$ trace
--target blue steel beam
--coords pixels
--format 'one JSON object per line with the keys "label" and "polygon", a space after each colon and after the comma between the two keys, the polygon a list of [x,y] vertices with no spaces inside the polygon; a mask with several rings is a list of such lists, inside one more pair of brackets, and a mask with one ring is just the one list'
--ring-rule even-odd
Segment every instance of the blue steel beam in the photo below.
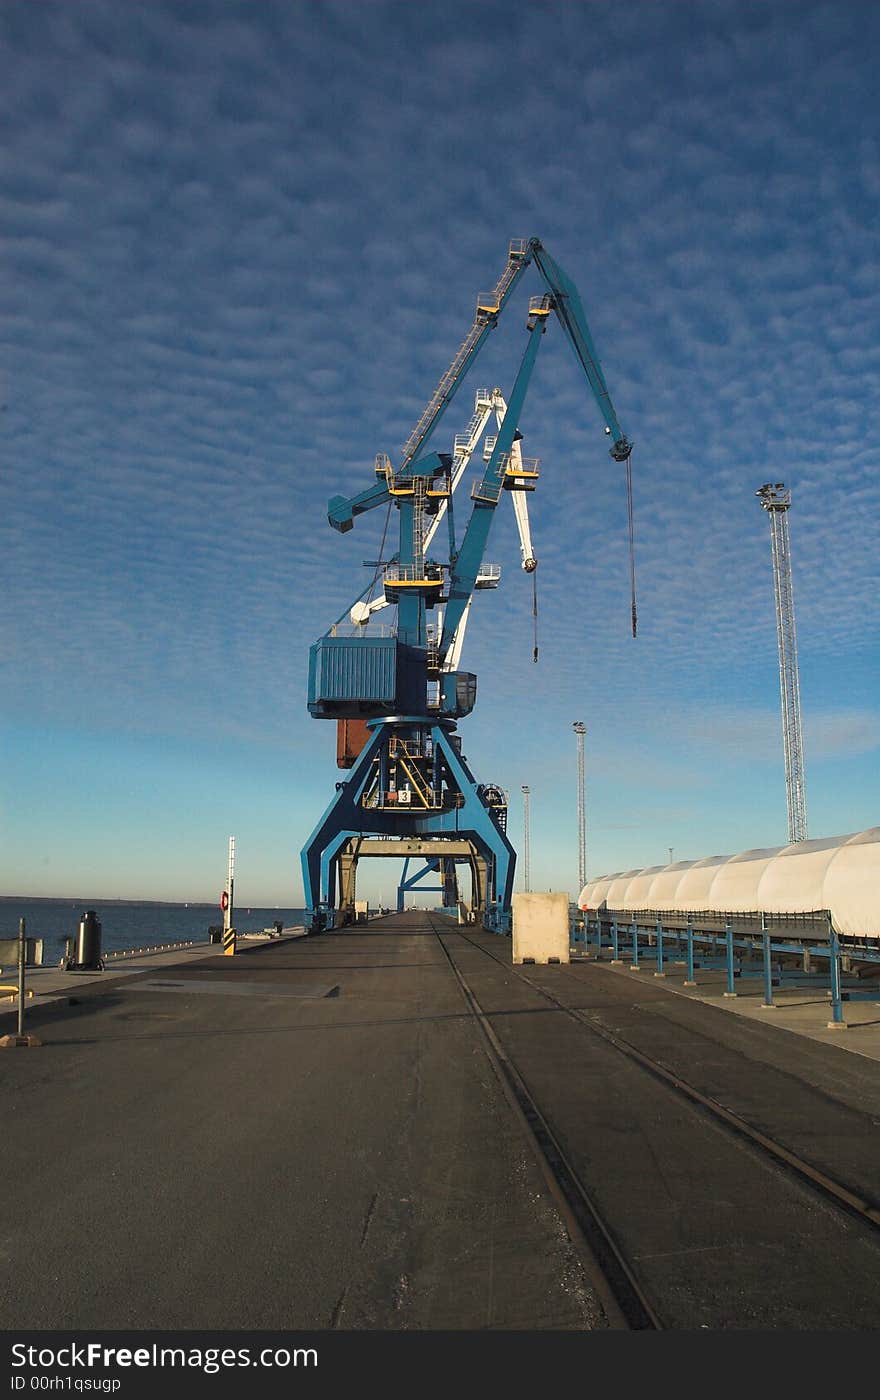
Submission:
{"label": "blue steel beam", "polygon": [[511,906],[516,860],[516,854],[505,833],[501,831],[477,793],[478,785],[463,759],[453,747],[446,732],[437,725],[431,730],[433,743],[440,748],[449,773],[464,798],[464,805],[447,814],[435,814],[423,821],[421,828],[427,832],[454,831],[473,840],[484,859],[491,858],[487,894],[487,904],[493,891],[503,922],[508,920]]}
{"label": "blue steel beam", "polygon": [[443,892],[443,885],[429,886],[421,885],[421,881],[429,874],[437,871],[439,864],[439,859],[430,860],[412,876],[407,875],[410,861],[408,857],[404,863],[404,867],[398,887],[398,899],[397,906],[398,912],[402,912],[404,908],[404,899],[405,893],[417,887],[423,892]]}
{"label": "blue steel beam", "polygon": [[590,385],[606,426],[606,431],[613,439],[611,454],[616,460],[625,461],[630,455],[632,448],[617,418],[577,289],[561,268],[547,252],[538,239],[530,239],[529,249],[536,266],[552,298],[553,309],[568,338]]}
{"label": "blue steel beam", "polygon": [[382,726],[379,726],[363,749],[348,781],[338,784],[336,793],[311,834],[301,852],[304,895],[307,911],[313,915],[322,902],[330,902],[330,861],[343,842],[349,835],[358,834],[361,824],[361,798],[371,773],[373,759],[383,744]]}
{"label": "blue steel beam", "polygon": [[[501,299],[498,313],[490,317],[462,365],[452,385],[440,402],[433,417],[420,438],[408,462],[404,464],[400,474],[422,467],[427,458],[412,462],[416,452],[422,450],[431,436],[481,349],[487,335],[497,322],[497,317],[529,263],[533,261],[552,298],[553,309],[587,378],[613,444],[610,455],[622,462],[629,457],[632,447],[618,420],[577,288],[561,267],[549,254],[539,239],[531,238],[528,245],[528,250]],[[353,517],[388,501],[388,490],[383,484],[378,483],[353,498],[334,496],[328,504],[328,518],[331,525],[342,533],[352,529]]]}
{"label": "blue steel beam", "polygon": [[[391,499],[387,483],[383,478],[350,499],[338,494],[328,501],[328,520],[331,526],[342,534],[353,528],[353,518],[385,503]],[[449,454],[431,453],[407,465],[394,475],[404,478],[419,475],[432,476],[440,472],[452,460]]]}

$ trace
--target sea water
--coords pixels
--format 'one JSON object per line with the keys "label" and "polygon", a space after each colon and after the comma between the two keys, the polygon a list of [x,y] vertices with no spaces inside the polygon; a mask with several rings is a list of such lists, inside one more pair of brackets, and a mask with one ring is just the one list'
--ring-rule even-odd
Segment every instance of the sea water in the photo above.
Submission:
{"label": "sea water", "polygon": [[[18,937],[20,918],[25,918],[27,938],[43,938],[43,965],[57,964],[62,957],[65,939],[76,937],[80,920],[87,911],[94,911],[101,926],[101,945],[103,953],[188,941],[207,942],[209,926],[222,926],[224,916],[216,905],[206,904],[141,903],[95,899],[76,900],[22,898],[3,896],[0,900],[0,939]],[[260,932],[280,919],[285,927],[305,923],[305,911],[301,908],[284,908],[235,905],[234,924],[240,933]]]}

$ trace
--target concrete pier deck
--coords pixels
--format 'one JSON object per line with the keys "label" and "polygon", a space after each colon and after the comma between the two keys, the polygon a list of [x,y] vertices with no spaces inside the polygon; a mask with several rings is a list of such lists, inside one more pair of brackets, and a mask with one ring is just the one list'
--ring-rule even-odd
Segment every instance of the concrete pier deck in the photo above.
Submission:
{"label": "concrete pier deck", "polygon": [[65,996],[27,1019],[44,1046],[6,1052],[0,1105],[6,1131],[4,1231],[9,1268],[0,1295],[0,1327],[61,1328],[582,1328],[602,1324],[599,1309],[582,1284],[574,1252],[545,1193],[532,1155],[504,1101],[444,955],[421,918],[402,925],[265,944],[233,959],[192,954],[120,977],[114,968],[88,984],[81,975],[72,1007]]}
{"label": "concrete pier deck", "polygon": [[[208,941],[199,942],[163,945],[107,955],[104,971],[83,971],[69,972],[60,964],[45,964],[26,967],[26,1002],[29,1012],[53,1002],[62,1002],[112,981],[125,980],[148,971],[174,966],[192,965],[205,958],[216,958],[222,950]],[[284,928],[278,938],[260,934],[240,935],[237,942],[239,954],[306,935],[304,928],[300,925]],[[0,974],[0,982],[7,987],[17,987],[18,967],[5,965]],[[0,999],[0,1022],[4,1013],[17,1011],[18,995],[6,995]]]}
{"label": "concrete pier deck", "polygon": [[449,959],[466,975],[506,1053],[515,1060],[578,1171],[584,1174],[673,1328],[873,1326],[880,1318],[880,1249],[854,1225],[850,1233],[809,1197],[792,1200],[764,1163],[661,1098],[664,1090],[539,994],[543,985],[600,1027],[615,1030],[787,1140],[868,1193],[876,1184],[880,1087],[869,1046],[874,1031],[785,1033],[780,1009],[770,1025],[743,1003],[723,1015],[699,995],[679,994],[664,980],[584,962],[567,967],[511,968],[509,941],[436,917],[411,912],[317,937],[266,941],[231,959],[210,948],[150,959],[57,988],[27,1018],[43,1046],[5,1052],[0,1103],[5,1139],[2,1238],[8,1265],[0,1291],[0,1329],[607,1330],[602,1298],[498,1078]]}

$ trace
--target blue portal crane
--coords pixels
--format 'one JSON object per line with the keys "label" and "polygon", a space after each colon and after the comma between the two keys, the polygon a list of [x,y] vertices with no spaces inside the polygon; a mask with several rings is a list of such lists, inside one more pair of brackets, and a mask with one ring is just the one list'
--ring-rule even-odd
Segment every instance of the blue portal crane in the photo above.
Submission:
{"label": "blue portal crane", "polygon": [[[487,928],[508,932],[516,856],[506,834],[506,797],[500,786],[476,782],[462,754],[456,722],[472,711],[476,698],[476,675],[458,668],[461,637],[473,591],[492,582],[481,570],[494,512],[503,493],[534,490],[538,464],[521,456],[518,423],[537,356],[551,312],[560,323],[587,378],[611,441],[610,456],[628,466],[632,447],[617,419],[576,287],[537,239],[511,241],[507,264],[493,292],[479,295],[473,325],[405,444],[396,470],[385,453],[376,455],[376,482],[352,498],[333,496],[328,505],[329,524],[342,533],[351,529],[357,516],[382,505],[399,511],[398,547],[393,559],[376,563],[383,573],[383,604],[396,604],[396,627],[384,626],[370,607],[352,608],[350,625],[336,623],[310,650],[308,708],[314,718],[338,720],[340,731],[355,733],[357,750],[337,759],[349,771],[301,852],[308,925],[315,931],[353,918],[357,860],[364,854],[425,859],[425,871],[405,882],[408,889],[428,871],[440,872],[445,902],[455,897],[454,864],[467,861],[471,874],[471,907]],[[483,478],[471,488],[472,509],[459,545],[453,521],[454,460],[451,454],[428,450],[429,441],[528,264],[536,266],[547,291],[530,299],[525,352],[494,437],[486,440]],[[448,558],[439,561],[426,553],[443,512],[448,519]]]}

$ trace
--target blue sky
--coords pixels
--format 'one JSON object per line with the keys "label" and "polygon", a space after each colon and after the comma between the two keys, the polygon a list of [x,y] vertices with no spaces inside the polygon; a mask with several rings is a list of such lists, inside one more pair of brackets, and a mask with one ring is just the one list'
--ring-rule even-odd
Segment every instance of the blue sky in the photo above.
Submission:
{"label": "blue sky", "polygon": [[[620,421],[633,441],[640,636],[630,637],[625,484],[560,328],[549,327],[520,426],[543,471],[531,513],[539,563],[540,664],[531,662],[531,586],[520,568],[512,511],[499,510],[487,556],[505,569],[500,590],[477,597],[463,661],[480,676],[477,709],[460,727],[474,773],[509,789],[513,844],[521,842],[521,784],[531,786],[531,887],[577,890],[576,746],[571,722],[585,720],[589,874],[781,843],[787,836],[769,530],[754,491],[770,479],[789,488],[811,836],[853,832],[880,822],[878,799],[878,207],[880,172],[875,65],[880,8],[864,3],[297,3],[5,0],[0,9],[0,524],[1,893],[213,899],[224,882],[228,834],[237,835],[237,892],[245,903],[300,903],[299,849],[334,791],[335,727],[306,713],[307,649],[362,589],[385,512],[372,512],[343,538],[326,525],[326,499],[370,485],[374,453],[398,451],[470,324],[475,295],[496,281],[511,237],[538,236],[580,289]],[[542,286],[530,269],[443,425],[448,437],[464,428],[477,384],[511,385],[523,346],[525,301]],[[363,892],[391,897],[390,871],[363,865]]]}

